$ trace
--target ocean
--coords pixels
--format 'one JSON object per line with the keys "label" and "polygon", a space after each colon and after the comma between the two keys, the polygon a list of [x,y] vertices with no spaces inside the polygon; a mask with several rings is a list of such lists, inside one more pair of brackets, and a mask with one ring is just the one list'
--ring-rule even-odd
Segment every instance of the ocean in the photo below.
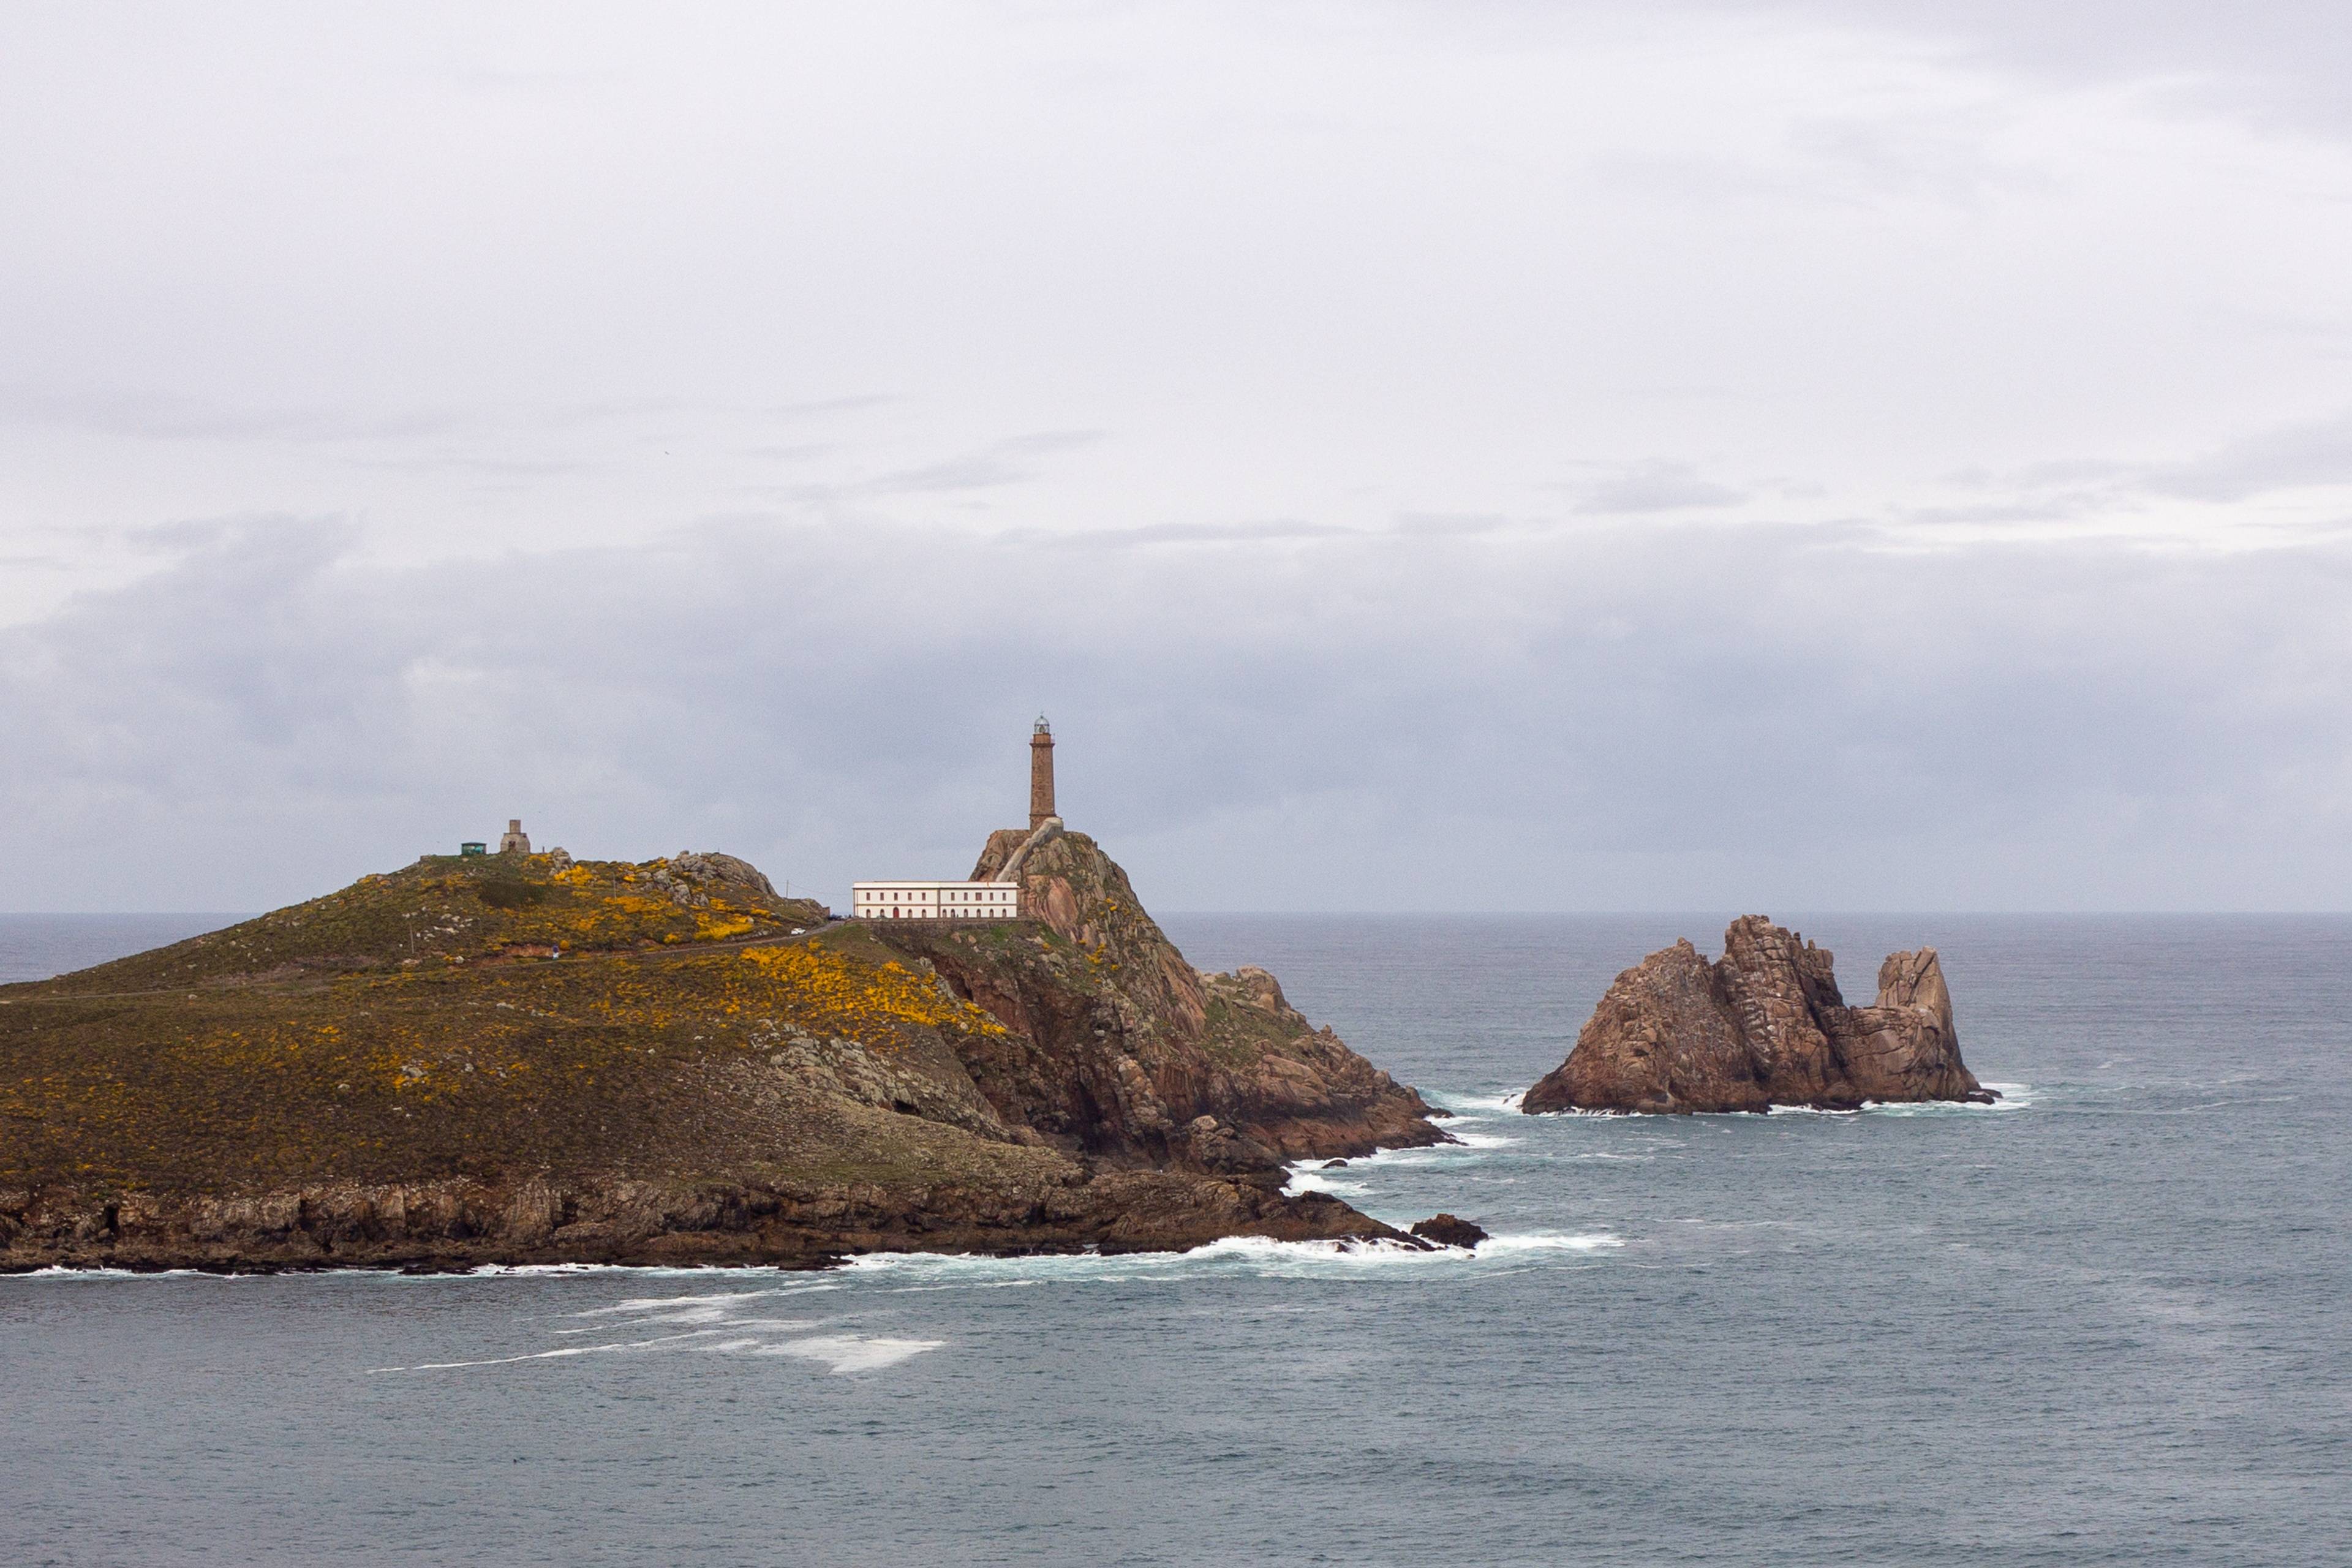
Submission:
{"label": "ocean", "polygon": [[[1883,954],[1926,942],[1942,949],[1968,1062],[2001,1104],[1663,1120],[1517,1115],[1509,1098],[1558,1063],[1613,973],[1680,934],[1713,952],[1727,917],[1251,917],[1200,914],[1163,921],[1196,964],[1268,966],[1298,1007],[1458,1116],[1459,1146],[1383,1155],[1297,1176],[1396,1223],[1450,1210],[1496,1233],[1474,1258],[1230,1242],[1182,1256],[1016,1260],[887,1257],[834,1272],[529,1270],[445,1278],[32,1276],[0,1281],[0,1561],[16,1564],[2341,1564],[2352,1548],[2352,917],[1823,916],[1789,921],[1838,952],[1848,996],[1867,1000]],[[171,939],[208,920],[0,920],[0,973],[21,979]]]}

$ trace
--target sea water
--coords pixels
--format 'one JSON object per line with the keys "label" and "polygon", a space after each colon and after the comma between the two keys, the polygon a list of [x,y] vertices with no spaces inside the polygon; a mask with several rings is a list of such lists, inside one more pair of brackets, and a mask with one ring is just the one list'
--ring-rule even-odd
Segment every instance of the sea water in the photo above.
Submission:
{"label": "sea water", "polygon": [[[1455,1113],[1460,1144],[1300,1170],[1295,1179],[1399,1223],[1450,1210],[1496,1234],[1473,1257],[1231,1241],[1186,1255],[1031,1259],[879,1258],[835,1272],[525,1269],[450,1278],[40,1276],[0,1280],[0,1561],[15,1563],[1969,1563],[2340,1564],[2352,1540],[2352,919],[1829,916],[1794,923],[1842,953],[1848,990],[1866,999],[1882,953],[1927,942],[1942,949],[1968,1060],[2001,1104],[1666,1120],[1520,1116],[1513,1097],[1559,1062],[1613,973],[1680,933],[1709,944],[1724,917],[1397,919],[1199,916],[1166,922],[1196,964],[1265,963],[1308,1015]],[[164,939],[150,927],[0,921],[0,966],[37,974]]]}

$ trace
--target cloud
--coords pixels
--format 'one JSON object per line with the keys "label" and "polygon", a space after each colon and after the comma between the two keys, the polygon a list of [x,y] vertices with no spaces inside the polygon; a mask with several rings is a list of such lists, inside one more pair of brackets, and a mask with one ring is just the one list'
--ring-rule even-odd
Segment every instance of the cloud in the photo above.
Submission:
{"label": "cloud", "polygon": [[1584,515],[1629,515],[1738,505],[1748,499],[1745,492],[1699,478],[1691,464],[1663,459],[1622,466],[1610,477],[1564,486],[1578,496],[1576,510]]}
{"label": "cloud", "polygon": [[1360,534],[1363,530],[1335,524],[1320,524],[1297,520],[1269,520],[1224,523],[1161,523],[1125,529],[1101,529],[1058,535],[1028,534],[1017,536],[1053,549],[1097,549],[1170,544],[1258,542],[1286,540],[1324,539]]}
{"label": "cloud", "polygon": [[1023,483],[1038,476],[1034,459],[1084,447],[1102,439],[1101,431],[1048,431],[1012,437],[992,443],[984,450],[885,473],[849,489],[871,494],[947,492],[998,488]]}
{"label": "cloud", "polygon": [[2005,474],[1963,473],[1948,477],[1958,489],[1994,499],[1902,508],[1906,522],[1928,525],[2110,520],[2155,500],[2185,500],[2213,508],[2237,509],[2241,503],[2275,500],[2293,492],[2313,492],[2315,504],[2288,517],[2283,526],[2305,533],[2333,532],[2352,510],[2352,412],[2328,418],[2281,424],[2231,439],[2193,458],[2136,461],[2087,458],[2043,461]]}
{"label": "cloud", "polygon": [[2159,493],[2213,502],[2246,500],[2279,489],[2310,487],[2352,488],[2352,412],[2332,419],[2274,429],[2232,444],[2191,462],[2157,468],[2144,476],[2143,484]]}
{"label": "cloud", "polygon": [[2341,901],[2347,429],[2346,32],[2330,7],[1811,0],[1639,5],[978,7],[715,7],[681,21],[613,10],[160,13],[126,33],[61,9],[0,22],[0,134],[41,154],[0,163],[7,378],[0,411],[0,624],[8,898],[81,908],[275,902],[521,816],[583,853],[723,845],[824,888],[877,868],[961,868],[984,829],[1019,813],[1020,729],[1043,705],[1064,729],[1073,808],[1136,865],[1155,903],[1196,906],[2140,905]]}
{"label": "cloud", "polygon": [[2337,134],[2352,133],[2339,84],[2352,69],[2352,47],[2337,8],[2326,0],[2278,0],[2255,7],[2215,0],[2073,0],[2063,5],[2031,0],[1693,0],[1688,8],[1722,16],[1805,23],[1904,42],[1923,54],[2074,86],[2128,81],[2163,93],[2185,111],[2256,116]]}
{"label": "cloud", "polygon": [[522,816],[540,839],[600,856],[725,847],[837,900],[853,876],[961,869],[988,829],[1020,818],[1023,725],[1042,706],[1061,733],[1066,814],[1129,862],[1161,908],[2337,907],[2351,861],[2352,695],[2352,551],[2341,543],[2228,556],[2000,546],[1900,555],[1804,531],[1628,525],[1552,533],[1333,536],[1197,554],[1075,552],[1004,540],[853,526],[700,531],[657,552],[581,551],[502,570],[373,568],[332,529],[263,521],[193,549],[172,571],[0,636],[0,721],[13,737],[0,844],[29,907],[258,907],[310,893]]}
{"label": "cloud", "polygon": [[165,441],[382,442],[450,436],[470,425],[468,416],[446,409],[403,409],[367,411],[314,406],[285,408],[238,406],[225,400],[138,390],[79,388],[16,384],[0,388],[0,422],[61,426],[96,433]]}

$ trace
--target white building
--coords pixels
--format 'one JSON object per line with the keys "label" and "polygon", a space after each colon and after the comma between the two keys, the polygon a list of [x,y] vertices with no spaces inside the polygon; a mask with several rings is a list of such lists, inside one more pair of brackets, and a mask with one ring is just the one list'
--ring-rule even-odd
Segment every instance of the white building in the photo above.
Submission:
{"label": "white building", "polygon": [[1018,882],[895,880],[857,882],[853,885],[854,918],[877,920],[919,919],[1008,920],[1021,917]]}

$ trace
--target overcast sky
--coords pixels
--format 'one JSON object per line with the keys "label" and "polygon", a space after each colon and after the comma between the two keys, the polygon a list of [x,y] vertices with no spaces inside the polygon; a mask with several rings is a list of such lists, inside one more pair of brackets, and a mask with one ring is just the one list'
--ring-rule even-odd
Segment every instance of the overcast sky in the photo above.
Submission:
{"label": "overcast sky", "polygon": [[2338,4],[1394,4],[7,7],[0,33],[0,910],[249,910],[292,900],[523,819],[537,841],[601,857],[725,848],[841,905],[853,877],[962,876],[988,829],[1024,820],[1027,723],[1053,716],[1066,818],[1102,837],[1157,909],[2336,909],[2352,907],[2352,42]]}

